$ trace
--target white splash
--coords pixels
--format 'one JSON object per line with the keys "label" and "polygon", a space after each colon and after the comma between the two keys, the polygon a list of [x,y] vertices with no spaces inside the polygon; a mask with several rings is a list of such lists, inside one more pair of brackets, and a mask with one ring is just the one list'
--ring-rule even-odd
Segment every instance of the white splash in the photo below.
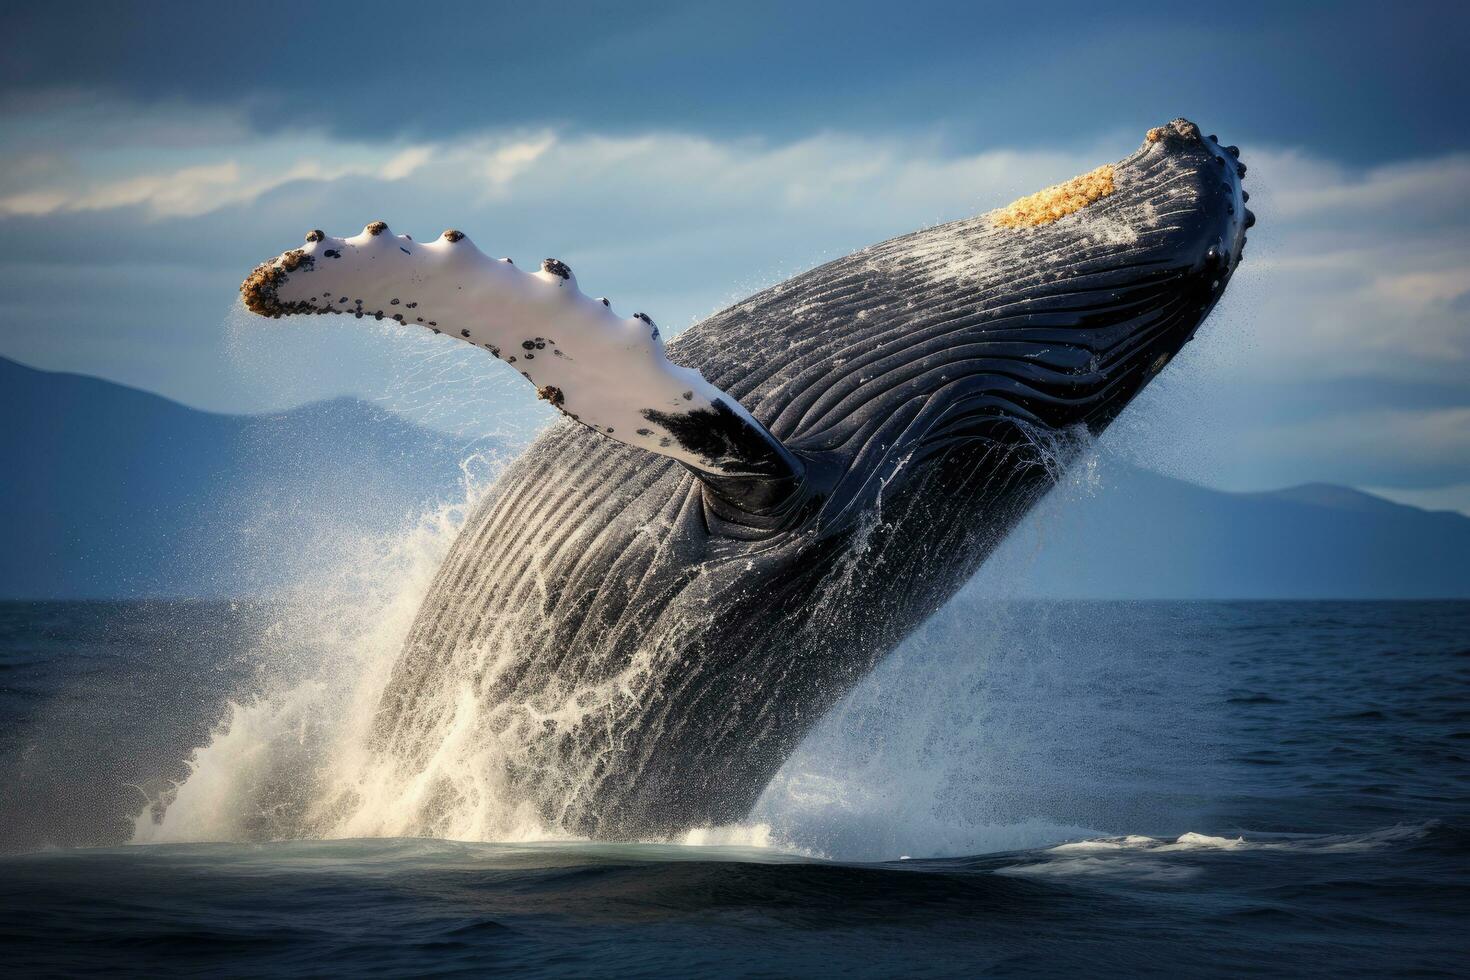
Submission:
{"label": "white splash", "polygon": [[1369,851],[1423,837],[1430,825],[1400,826],[1359,834],[1317,836],[1289,835],[1215,836],[1189,831],[1173,839],[1136,835],[1080,840],[1057,845],[1041,852],[1032,860],[998,869],[997,873],[1023,876],[1062,877],[1083,876],[1167,883],[1192,879],[1204,871],[1200,860],[1216,855],[1237,855],[1255,852],[1289,852],[1310,855]]}
{"label": "white splash", "polygon": [[[257,695],[232,704],[206,744],[191,753],[188,776],[146,807],[135,819],[134,842],[269,840],[306,837],[423,836],[428,830],[407,817],[428,776],[392,772],[371,748],[372,719],[382,690],[431,581],[469,512],[486,488],[467,465],[464,498],[427,513],[395,536],[364,540],[336,569],[306,572],[302,584],[282,602],[273,623],[258,639],[271,650],[270,671]],[[523,815],[487,806],[492,812],[463,813],[439,835],[481,840],[545,837],[544,829]],[[449,740],[439,751],[446,765],[472,785],[483,782],[497,767],[482,765],[466,747]]]}

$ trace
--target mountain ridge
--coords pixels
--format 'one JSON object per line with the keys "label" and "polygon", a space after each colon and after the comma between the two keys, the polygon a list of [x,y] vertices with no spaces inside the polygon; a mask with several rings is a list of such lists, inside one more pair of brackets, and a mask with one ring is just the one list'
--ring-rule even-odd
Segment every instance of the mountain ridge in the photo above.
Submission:
{"label": "mountain ridge", "polygon": [[366,534],[386,532],[461,487],[463,445],[350,397],[313,402],[287,412],[240,416],[200,411],[153,394],[87,376],[40,371],[0,358],[0,409],[8,423],[0,429],[0,470],[15,475],[0,487],[0,523],[9,546],[0,550],[0,597],[35,599],[64,598],[233,597],[271,592],[286,584],[301,565],[298,544],[303,534],[334,524]]}
{"label": "mountain ridge", "polygon": [[[0,599],[247,597],[279,589],[340,540],[391,533],[435,505],[464,499],[463,458],[472,450],[505,451],[495,442],[465,443],[349,396],[309,403],[285,412],[241,416],[198,410],[145,391],[88,376],[40,371],[0,357],[0,470],[13,475],[0,486],[0,523],[7,546],[0,550]],[[1470,518],[1453,511],[1430,511],[1324,482],[1250,494],[1219,491],[1098,456],[1087,478],[1071,475],[1029,515],[967,587],[998,596],[1069,598],[1470,598]]]}

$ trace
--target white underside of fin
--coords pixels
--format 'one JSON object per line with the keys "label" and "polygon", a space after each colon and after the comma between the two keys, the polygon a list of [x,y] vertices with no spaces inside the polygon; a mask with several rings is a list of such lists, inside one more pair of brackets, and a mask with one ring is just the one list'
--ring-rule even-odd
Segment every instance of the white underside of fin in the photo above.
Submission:
{"label": "white underside of fin", "polygon": [[740,473],[739,460],[711,458],[690,447],[656,417],[714,414],[719,402],[764,435],[764,430],[736,401],[707,382],[697,371],[670,363],[655,324],[645,316],[619,317],[605,300],[587,297],[566,265],[549,259],[538,272],[523,272],[509,261],[489,258],[461,233],[451,231],[427,244],[394,234],[379,222],[351,238],[336,238],[313,231],[306,244],[260,266],[241,288],[249,309],[266,316],[333,312],[389,320],[433,330],[483,349],[511,365],[560,411],[608,437],[716,473]]}

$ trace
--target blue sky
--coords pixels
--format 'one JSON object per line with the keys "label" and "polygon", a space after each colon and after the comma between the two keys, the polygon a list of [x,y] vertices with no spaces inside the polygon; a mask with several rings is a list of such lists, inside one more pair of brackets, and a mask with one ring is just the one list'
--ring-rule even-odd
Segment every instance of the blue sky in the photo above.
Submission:
{"label": "blue sky", "polygon": [[523,434],[546,418],[501,365],[448,341],[348,321],[252,322],[234,312],[236,285],[255,262],[296,243],[311,226],[343,234],[379,217],[418,237],[461,226],[485,248],[531,263],[551,254],[571,262],[583,283],[678,329],[759,287],[878,239],[989,208],[1133,150],[1148,127],[1182,114],[1243,148],[1257,214],[1246,264],[1208,327],[1108,438],[1117,453],[1214,486],[1251,490],[1322,479],[1430,505],[1470,509],[1470,141],[1463,125],[1470,16],[1464,4],[738,4],[542,5],[324,3],[9,5],[0,18],[7,41],[0,66],[0,354],[28,364],[104,376],[208,409],[261,412],[350,392],[469,437],[491,432]]}

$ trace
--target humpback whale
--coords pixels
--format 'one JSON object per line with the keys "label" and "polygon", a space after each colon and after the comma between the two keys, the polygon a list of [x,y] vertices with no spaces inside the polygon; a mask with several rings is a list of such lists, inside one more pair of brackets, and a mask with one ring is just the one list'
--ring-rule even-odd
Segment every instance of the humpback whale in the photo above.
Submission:
{"label": "humpback whale", "polygon": [[[425,833],[468,795],[494,789],[558,829],[598,838],[646,838],[743,820],[774,773],[821,714],[960,587],[1091,437],[1098,435],[1194,335],[1237,269],[1251,224],[1238,151],[1183,119],[1152,129],[1134,154],[999,210],[878,243],[769,288],[691,327],[667,347],[648,315],[619,316],[608,300],[585,295],[567,264],[550,258],[532,273],[487,256],[454,229],[425,244],[375,222],[351,238],[311,231],[305,244],[259,265],[241,287],[246,307],[263,316],[338,313],[414,324],[476,346],[518,372],[564,416],[507,467],[465,523],[416,616],[375,712],[373,750],[412,780]],[[435,767],[448,738],[499,743],[500,772],[465,781]]]}

